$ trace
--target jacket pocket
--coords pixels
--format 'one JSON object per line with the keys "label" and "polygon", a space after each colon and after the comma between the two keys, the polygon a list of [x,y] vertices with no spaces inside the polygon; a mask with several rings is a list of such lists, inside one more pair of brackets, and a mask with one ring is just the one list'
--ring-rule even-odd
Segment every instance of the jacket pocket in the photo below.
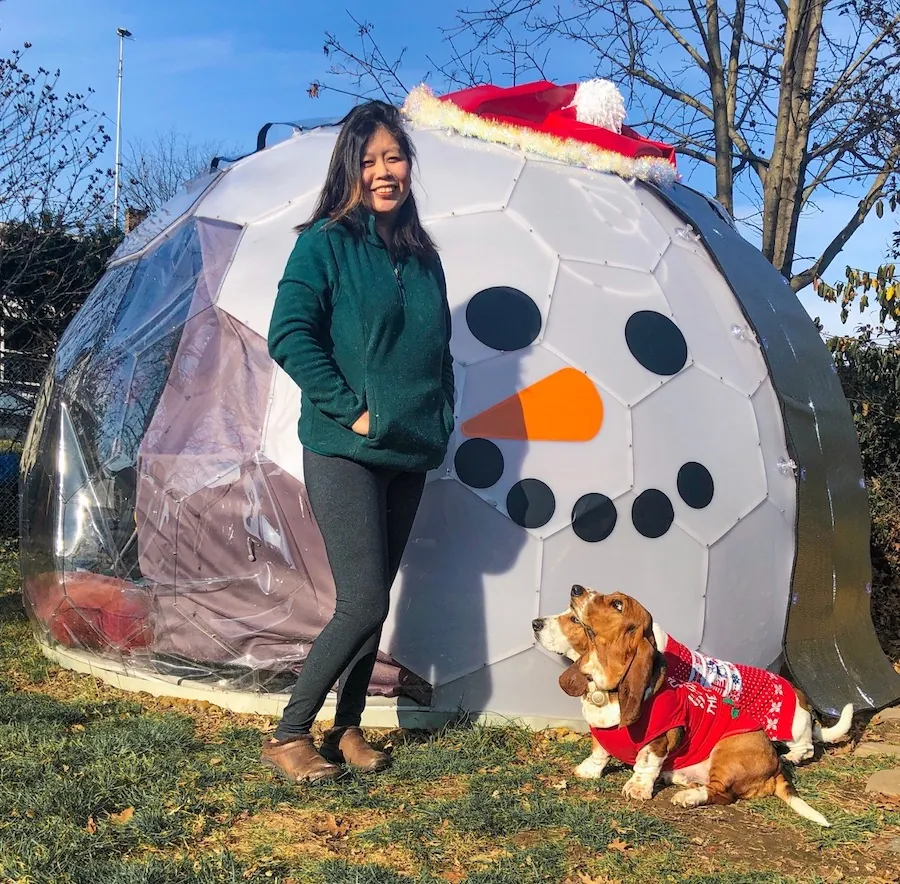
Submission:
{"label": "jacket pocket", "polygon": [[377,436],[378,427],[377,408],[377,401],[373,389],[366,380],[365,387],[366,408],[369,416],[369,428],[367,438],[373,441]]}

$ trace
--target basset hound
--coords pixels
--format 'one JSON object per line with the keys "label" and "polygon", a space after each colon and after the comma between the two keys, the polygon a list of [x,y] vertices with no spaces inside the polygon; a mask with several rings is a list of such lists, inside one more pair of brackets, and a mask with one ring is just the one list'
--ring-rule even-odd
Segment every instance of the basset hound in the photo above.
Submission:
{"label": "basset hound", "polygon": [[[680,683],[697,683],[732,701],[755,719],[774,743],[786,745],[782,759],[798,765],[814,756],[814,742],[832,743],[846,735],[852,726],[853,704],[845,705],[837,722],[832,727],[822,727],[813,717],[811,707],[804,693],[784,678],[761,668],[720,660],[691,650],[667,634],[655,620],[652,628],[656,646],[665,658],[668,677]],[[536,640],[544,648],[574,661],[586,653],[588,646],[587,636],[570,607],[561,613],[533,620],[532,625]],[[601,707],[606,699],[600,692],[594,695]],[[585,593],[594,594],[594,590],[585,588]]]}
{"label": "basset hound", "polygon": [[743,798],[775,795],[801,816],[825,827],[830,825],[826,819],[802,800],[782,772],[780,759],[767,735],[755,720],[721,695],[696,683],[679,683],[667,676],[665,657],[658,651],[651,614],[634,599],[621,593],[602,595],[575,584],[571,592],[571,610],[587,637],[587,649],[559,678],[560,687],[570,696],[581,697],[595,746],[591,757],[580,765],[582,777],[589,770],[592,777],[600,776],[610,756],[632,766],[635,771],[622,790],[627,797],[642,800],[651,798],[656,780],[689,786],[673,795],[672,803],[687,808],[713,804],[726,805]]}

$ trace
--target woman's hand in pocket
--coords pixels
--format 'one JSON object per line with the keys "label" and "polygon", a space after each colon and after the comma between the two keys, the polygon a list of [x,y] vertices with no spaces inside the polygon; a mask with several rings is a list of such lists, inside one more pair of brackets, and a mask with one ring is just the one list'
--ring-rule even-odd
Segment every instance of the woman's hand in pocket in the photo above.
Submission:
{"label": "woman's hand in pocket", "polygon": [[352,431],[362,436],[367,436],[370,430],[369,419],[369,412],[365,411],[353,424],[351,427]]}

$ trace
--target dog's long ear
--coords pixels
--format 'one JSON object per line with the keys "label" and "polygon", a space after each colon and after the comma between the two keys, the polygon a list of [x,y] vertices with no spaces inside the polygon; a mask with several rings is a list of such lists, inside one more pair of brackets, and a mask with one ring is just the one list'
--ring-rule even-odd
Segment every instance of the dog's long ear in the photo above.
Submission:
{"label": "dog's long ear", "polygon": [[570,696],[576,697],[580,697],[584,696],[588,689],[589,683],[588,679],[580,669],[581,659],[579,658],[560,675],[558,680],[560,686],[564,692]]}
{"label": "dog's long ear", "polygon": [[654,662],[656,651],[654,645],[646,636],[642,636],[638,643],[630,665],[618,688],[618,693],[620,713],[620,727],[627,727],[634,723],[640,718],[645,694],[653,676]]}

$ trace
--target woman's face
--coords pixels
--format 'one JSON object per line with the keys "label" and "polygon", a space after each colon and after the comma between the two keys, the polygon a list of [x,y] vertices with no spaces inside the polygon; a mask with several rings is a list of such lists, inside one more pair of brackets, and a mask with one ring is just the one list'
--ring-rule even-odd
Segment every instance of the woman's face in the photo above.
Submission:
{"label": "woman's face", "polygon": [[409,196],[409,161],[394,138],[385,128],[379,128],[368,142],[362,161],[361,174],[364,204],[378,216],[391,217],[395,215]]}

